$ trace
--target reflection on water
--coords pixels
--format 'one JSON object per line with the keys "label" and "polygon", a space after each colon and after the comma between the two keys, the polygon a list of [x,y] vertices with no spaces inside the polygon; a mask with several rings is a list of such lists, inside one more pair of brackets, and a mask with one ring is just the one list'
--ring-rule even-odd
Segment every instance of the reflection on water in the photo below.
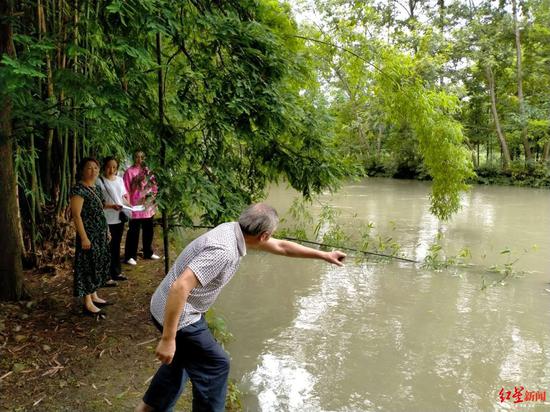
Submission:
{"label": "reflection on water", "polygon": [[[428,213],[428,184],[370,178],[366,183],[347,186],[337,196],[323,196],[323,200],[338,208],[353,227],[375,221],[377,231],[389,233],[401,244],[403,253],[416,259],[423,259],[440,230],[445,233],[444,247],[455,252],[466,246],[472,249],[475,267],[436,272],[403,262],[377,263],[348,261],[345,268],[330,267],[322,262],[278,257],[252,252],[243,260],[240,271],[220,296],[215,309],[224,316],[235,339],[228,347],[232,357],[232,377],[238,380],[246,394],[245,411],[409,411],[500,410],[517,408],[512,401],[500,402],[498,394],[501,388],[513,391],[515,386],[524,386],[527,390],[550,391],[550,325],[548,284],[550,271],[550,192],[515,188],[476,188],[463,196],[463,210],[449,222],[441,224]],[[522,256],[518,266],[533,273],[509,281],[508,285],[480,290],[482,268],[507,258],[499,253],[505,248],[520,252],[537,243],[539,250]],[[280,187],[273,189],[268,201],[284,213],[295,195]],[[521,404],[533,410],[547,410],[550,404],[538,401]],[[320,207],[314,206],[313,213],[320,213]]]}
{"label": "reflection on water", "polygon": [[259,404],[263,406],[263,410],[273,411],[292,410],[321,410],[312,392],[315,381],[314,377],[306,370],[300,357],[292,356],[278,356],[268,353],[261,356],[260,363],[256,371],[251,377],[252,389],[258,393]]}
{"label": "reflection on water", "polygon": [[438,231],[441,230],[438,219],[429,212],[429,210],[425,210],[421,218],[417,233],[418,239],[418,243],[410,246],[414,255],[414,260],[423,261],[428,254],[428,248],[433,243],[436,238]]}

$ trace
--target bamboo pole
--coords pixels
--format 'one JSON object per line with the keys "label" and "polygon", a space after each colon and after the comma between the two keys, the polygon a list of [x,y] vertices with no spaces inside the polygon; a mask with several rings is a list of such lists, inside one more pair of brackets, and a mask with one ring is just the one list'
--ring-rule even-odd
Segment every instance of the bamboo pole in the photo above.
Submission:
{"label": "bamboo pole", "polygon": [[[164,76],[162,68],[162,41],[160,31],[156,35],[156,53],[158,68],[157,72],[158,88],[158,99],[159,121],[159,127],[161,143],[160,158],[163,169],[166,170],[166,140],[164,124]],[[165,274],[169,272],[170,266],[169,244],[168,229],[168,225],[166,207],[161,207],[161,217],[163,232],[163,241],[165,260],[164,258]]]}
{"label": "bamboo pole", "polygon": [[31,133],[30,140],[30,145],[32,158],[31,165],[31,201],[30,214],[31,218],[30,239],[30,247],[33,258],[33,265],[37,265],[36,256],[37,228],[37,211],[40,207],[39,204],[40,196],[38,186],[38,181],[36,171],[36,162],[37,156],[35,156],[35,138],[34,133]]}
{"label": "bamboo pole", "polygon": [[[47,192],[51,193],[52,187],[52,179],[51,172],[54,130],[50,125],[47,130],[46,145],[46,152],[44,168],[44,185]],[[52,63],[50,53],[46,51],[46,80],[47,78],[46,95],[48,100],[52,102],[55,98],[53,80]],[[41,39],[47,35],[46,14],[48,9],[44,10],[44,6],[41,0],[38,0],[39,30]],[[53,3],[53,10],[52,12],[55,16],[55,0]]]}

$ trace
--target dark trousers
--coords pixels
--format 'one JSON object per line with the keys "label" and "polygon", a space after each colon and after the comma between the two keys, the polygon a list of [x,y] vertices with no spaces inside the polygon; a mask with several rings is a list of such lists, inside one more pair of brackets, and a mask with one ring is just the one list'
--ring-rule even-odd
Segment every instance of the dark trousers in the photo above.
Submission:
{"label": "dark trousers", "polygon": [[109,229],[111,236],[110,246],[111,258],[110,269],[110,273],[111,279],[121,275],[120,248],[122,237],[124,230],[124,223],[122,222],[117,224],[110,224]]}
{"label": "dark trousers", "polygon": [[129,227],[126,238],[125,249],[125,262],[131,258],[137,260],[137,255],[140,227],[142,230],[142,241],[144,258],[149,259],[153,254],[152,244],[153,238],[153,218],[147,218],[143,219],[130,219],[129,223]]}
{"label": "dark trousers", "polygon": [[[226,353],[215,340],[211,333],[203,316],[201,320],[178,331],[176,335],[176,351],[172,363],[168,365],[163,364],[156,373],[143,399],[146,404],[154,408],[155,412],[171,412],[184,389],[188,379],[192,381],[193,391],[192,412],[223,412],[225,408],[225,401],[229,368],[229,359]],[[162,331],[162,327],[155,322],[158,328]]]}

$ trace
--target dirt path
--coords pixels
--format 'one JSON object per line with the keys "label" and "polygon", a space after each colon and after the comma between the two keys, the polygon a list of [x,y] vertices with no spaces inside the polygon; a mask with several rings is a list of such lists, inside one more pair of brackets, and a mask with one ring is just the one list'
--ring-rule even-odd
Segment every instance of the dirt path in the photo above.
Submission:
{"label": "dirt path", "polygon": [[[81,304],[72,295],[72,271],[70,259],[64,267],[56,267],[53,274],[26,273],[26,279],[34,300],[15,304],[0,304],[0,411],[130,411],[138,403],[159,363],[155,359],[153,354],[159,334],[149,321],[149,302],[151,295],[163,276],[163,261],[140,260],[136,267],[123,265],[124,274],[129,277],[129,281],[119,282],[119,287],[100,289],[99,295],[115,304],[106,308],[108,319],[99,321],[81,315]],[[178,410],[190,410],[188,395],[178,403]]]}

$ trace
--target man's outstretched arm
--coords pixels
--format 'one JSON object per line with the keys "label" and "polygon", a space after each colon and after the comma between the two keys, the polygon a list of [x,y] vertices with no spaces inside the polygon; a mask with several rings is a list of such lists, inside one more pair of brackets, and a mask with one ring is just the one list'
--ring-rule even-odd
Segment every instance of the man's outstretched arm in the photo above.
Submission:
{"label": "man's outstretched arm", "polygon": [[330,252],[322,251],[301,245],[290,241],[273,238],[269,238],[268,240],[259,244],[258,249],[271,253],[290,257],[303,258],[320,259],[339,266],[343,266],[343,261],[346,256],[346,254],[338,250]]}

